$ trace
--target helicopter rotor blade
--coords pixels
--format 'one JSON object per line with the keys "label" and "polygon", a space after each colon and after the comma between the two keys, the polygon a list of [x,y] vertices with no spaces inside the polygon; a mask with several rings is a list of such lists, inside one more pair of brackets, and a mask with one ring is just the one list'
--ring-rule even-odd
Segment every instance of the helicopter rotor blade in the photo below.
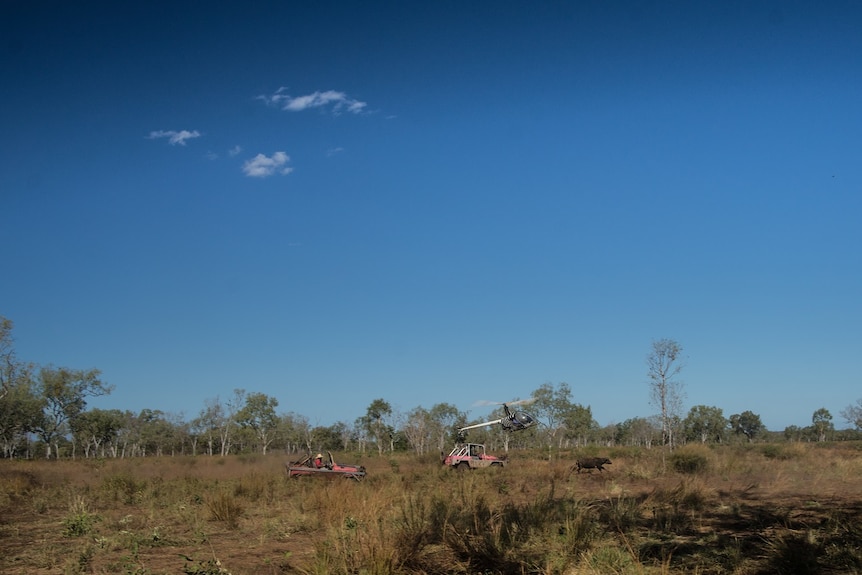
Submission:
{"label": "helicopter rotor blade", "polygon": [[472,406],[503,406],[501,405],[513,406],[530,404],[536,401],[536,398],[527,398],[506,402],[502,402],[486,400],[480,400],[475,402]]}
{"label": "helicopter rotor blade", "polygon": [[513,406],[522,405],[526,405],[534,403],[536,400],[536,398],[527,398],[525,399],[517,400],[510,402],[506,403],[506,405]]}
{"label": "helicopter rotor blade", "polygon": [[493,406],[502,405],[501,403],[493,401],[487,400],[478,400],[471,405],[475,407],[488,406]]}

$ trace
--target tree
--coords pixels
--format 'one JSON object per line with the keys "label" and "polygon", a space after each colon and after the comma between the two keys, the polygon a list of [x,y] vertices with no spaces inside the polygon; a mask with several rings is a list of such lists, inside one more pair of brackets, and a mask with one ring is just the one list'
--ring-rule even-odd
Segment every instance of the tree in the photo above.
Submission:
{"label": "tree", "polygon": [[331,432],[337,439],[333,445],[334,448],[344,451],[350,450],[352,445],[356,440],[356,436],[354,430],[343,421],[339,421],[329,427]]}
{"label": "tree", "polygon": [[597,429],[595,434],[599,442],[606,447],[611,447],[615,444],[615,440],[617,433],[617,425],[612,423]]}
{"label": "tree", "polygon": [[460,423],[466,422],[467,414],[458,410],[455,405],[448,403],[439,403],[432,406],[429,411],[429,415],[432,421],[433,431],[435,435],[437,443],[437,450],[443,451],[448,443],[452,441],[456,426]]}
{"label": "tree", "polygon": [[403,432],[407,442],[412,448],[416,454],[421,455],[428,451],[433,431],[433,422],[429,411],[420,406],[409,411],[403,426]]}
{"label": "tree", "polygon": [[135,422],[136,430],[136,444],[133,449],[141,456],[151,455],[160,456],[168,452],[172,454],[176,451],[177,446],[176,427],[161,410],[143,409],[137,417]]}
{"label": "tree", "polygon": [[3,456],[14,457],[17,450],[26,443],[28,433],[35,431],[41,419],[41,406],[34,387],[33,373],[35,368],[32,364],[19,361],[16,356],[12,332],[14,325],[12,321],[0,315],[0,440],[3,444]]}
{"label": "tree", "polygon": [[114,457],[124,458],[127,456],[133,456],[132,450],[138,439],[139,434],[137,423],[137,416],[129,410],[126,410],[118,413],[121,423],[117,436],[111,448],[112,453]]}
{"label": "tree", "polygon": [[663,442],[672,449],[674,445],[674,421],[681,419],[680,413],[682,406],[683,391],[681,383],[675,379],[684,366],[681,356],[682,348],[680,344],[670,339],[653,340],[651,353],[647,357],[648,375],[650,382],[650,392],[651,404],[660,410],[660,414]]}
{"label": "tree", "polygon": [[285,450],[290,453],[299,453],[301,450],[306,451],[311,451],[314,443],[313,430],[306,416],[290,412],[280,416],[278,426],[278,434],[283,440],[285,444]]}
{"label": "tree", "polygon": [[634,444],[633,429],[634,419],[629,419],[615,425],[614,443],[620,445],[630,445]]}
{"label": "tree", "polygon": [[760,416],[750,411],[745,411],[740,414],[731,415],[729,419],[731,429],[737,434],[744,435],[751,443],[756,436],[765,430],[765,426],[761,422]]}
{"label": "tree", "polygon": [[260,443],[261,451],[265,455],[274,438],[274,432],[278,426],[278,418],[274,409],[279,405],[277,399],[261,393],[250,393],[245,399],[245,405],[237,414],[237,422],[242,426],[252,429]]}
{"label": "tree", "polygon": [[224,409],[218,397],[205,400],[205,408],[200,412],[198,417],[192,421],[192,427],[195,431],[196,435],[202,439],[206,445],[207,454],[211,456],[215,455],[215,441],[221,437],[220,430],[223,428],[225,419]]}
{"label": "tree", "polygon": [[109,410],[93,409],[83,413],[72,422],[71,428],[75,441],[75,445],[82,444],[85,457],[89,458],[92,449],[93,456],[104,456],[105,447],[115,442],[123,423],[122,413],[117,410]]}
{"label": "tree", "polygon": [[800,441],[804,434],[804,430],[796,425],[791,425],[786,427],[784,431],[784,437],[789,441]]}
{"label": "tree", "polygon": [[20,379],[22,366],[16,358],[12,333],[14,325],[12,321],[0,315],[0,400],[11,391],[13,385]]}
{"label": "tree", "polygon": [[42,420],[42,402],[35,388],[34,382],[28,377],[15,378],[5,394],[0,399],[0,439],[3,445],[3,457],[15,457],[17,453],[27,442],[28,434],[35,431]]}
{"label": "tree", "polygon": [[537,418],[545,419],[545,429],[550,442],[554,442],[555,438],[559,437],[558,443],[560,447],[564,439],[565,419],[566,414],[571,410],[572,405],[570,401],[571,389],[567,383],[559,383],[556,388],[550,383],[545,383],[532,392],[531,396],[534,400],[531,409]]}
{"label": "tree", "polygon": [[226,456],[230,451],[232,446],[233,430],[237,423],[237,415],[244,405],[246,393],[244,389],[235,389],[233,398],[225,404],[221,404],[219,396],[205,400],[205,407],[191,423],[191,429],[194,430],[194,435],[206,443],[207,453],[211,456],[215,454],[215,442],[219,443],[219,455]]}
{"label": "tree", "polygon": [[55,459],[58,455],[58,439],[68,431],[66,427],[69,422],[79,416],[86,407],[86,397],[107,395],[114,389],[99,380],[100,370],[76,370],[46,367],[40,370],[38,388],[43,404],[43,415],[36,431],[46,445],[46,458],[50,458],[53,444]]}
{"label": "tree", "polygon": [[683,422],[683,428],[685,433],[686,439],[691,441],[698,440],[702,443],[709,441],[714,441],[721,442],[723,436],[728,426],[728,421],[723,415],[722,409],[703,405],[698,405],[691,408],[688,415]]}
{"label": "tree", "polygon": [[389,427],[386,425],[385,418],[392,415],[392,409],[389,403],[382,399],[376,399],[368,406],[366,415],[362,420],[369,433],[375,437],[379,455],[382,454],[384,449],[384,441]]}
{"label": "tree", "polygon": [[856,430],[862,430],[862,398],[857,400],[855,405],[851,404],[841,411],[840,414],[849,424],[853,425]]}
{"label": "tree", "polygon": [[661,433],[660,426],[656,422],[654,417],[649,419],[640,417],[636,417],[624,421],[616,426],[614,441],[619,445],[640,446],[650,449]]}
{"label": "tree", "polygon": [[832,422],[833,417],[828,410],[824,408],[820,408],[813,413],[812,418],[812,422],[813,428],[820,442],[825,441],[828,432],[834,431],[834,426]]}
{"label": "tree", "polygon": [[567,383],[561,382],[555,387],[549,383],[544,384],[532,392],[531,397],[535,400],[531,405],[530,410],[538,419],[544,419],[542,429],[547,430],[547,435],[551,442],[555,442],[559,449],[573,441],[577,444],[586,443],[589,437],[600,428],[593,418],[590,407],[571,402],[571,388]]}
{"label": "tree", "polygon": [[565,412],[561,414],[561,421],[564,427],[563,437],[567,442],[572,441],[577,445],[586,445],[591,435],[598,429],[598,425],[592,416],[591,407],[585,407],[579,404],[572,404]]}
{"label": "tree", "polygon": [[232,431],[236,424],[237,414],[244,404],[246,393],[245,389],[235,388],[232,400],[227,401],[227,412],[222,424],[220,432],[221,438],[221,455],[225,456],[229,454],[231,449]]}
{"label": "tree", "polygon": [[315,443],[314,451],[321,451],[325,450],[342,451],[346,450],[345,438],[349,438],[346,424],[342,422],[337,422],[329,427],[323,427],[319,426],[312,429],[311,434]]}

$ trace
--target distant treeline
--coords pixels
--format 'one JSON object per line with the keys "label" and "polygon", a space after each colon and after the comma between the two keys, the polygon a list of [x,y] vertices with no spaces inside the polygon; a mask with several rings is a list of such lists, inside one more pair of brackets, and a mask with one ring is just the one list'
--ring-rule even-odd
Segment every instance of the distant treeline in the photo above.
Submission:
{"label": "distant treeline", "polygon": [[[458,429],[484,420],[469,420],[468,414],[447,403],[414,408],[405,413],[395,412],[384,398],[375,399],[353,422],[338,422],[329,426],[312,426],[303,414],[277,412],[278,399],[262,393],[236,389],[229,400],[207,399],[197,416],[189,420],[180,415],[149,409],[133,412],[128,410],[87,408],[87,399],[112,393],[113,387],[102,381],[100,371],[37,366],[17,359],[12,340],[12,321],[0,316],[0,437],[3,458],[114,457],[138,457],[152,455],[217,455],[277,451],[296,453],[325,450],[367,452],[411,451],[420,454],[441,452],[460,439]],[[790,426],[782,432],[769,432],[753,410],[727,416],[716,406],[694,405],[684,417],[671,408],[661,414],[600,426],[592,416],[591,408],[572,402],[569,384],[543,384],[533,391],[525,408],[540,424],[522,431],[509,432],[494,424],[469,431],[469,440],[500,451],[541,448],[564,450],[593,445],[611,446],[674,447],[687,443],[717,443],[771,441],[828,441],[862,439],[862,399],[841,413],[855,428],[836,432],[828,409],[814,409],[810,426]],[[507,416],[501,404],[488,418],[491,423]],[[653,344],[660,352],[669,343],[681,350],[676,342],[662,340]],[[655,389],[665,383],[662,371]]]}

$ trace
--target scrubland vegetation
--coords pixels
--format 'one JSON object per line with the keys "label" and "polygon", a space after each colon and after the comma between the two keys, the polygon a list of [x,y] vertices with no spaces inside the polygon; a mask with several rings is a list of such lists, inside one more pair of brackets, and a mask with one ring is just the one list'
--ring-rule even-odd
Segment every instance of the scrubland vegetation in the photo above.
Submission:
{"label": "scrubland vegetation", "polygon": [[[66,573],[185,574],[406,574],[481,573],[485,574],[816,573],[862,573],[862,444],[758,444],[726,446],[686,446],[670,453],[662,449],[618,448],[557,453],[516,451],[508,468],[460,472],[440,466],[436,457],[335,455],[338,460],[366,465],[369,476],[363,481],[312,478],[288,479],[283,471],[286,458],[278,454],[83,460],[0,460],[0,572],[10,574]],[[606,472],[571,473],[575,456],[604,455],[613,461]]]}

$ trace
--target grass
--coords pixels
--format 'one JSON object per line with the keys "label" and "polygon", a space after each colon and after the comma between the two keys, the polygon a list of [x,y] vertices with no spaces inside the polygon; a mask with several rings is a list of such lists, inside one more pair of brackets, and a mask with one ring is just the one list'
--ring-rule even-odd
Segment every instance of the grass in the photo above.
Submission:
{"label": "grass", "polygon": [[0,461],[0,573],[11,574],[74,573],[156,575],[171,573],[226,574],[509,574],[721,574],[862,572],[862,449],[846,445],[783,444],[772,446],[686,446],[670,454],[655,450],[617,448],[589,455],[609,456],[614,462],[604,473],[569,473],[575,453],[516,453],[507,469],[455,473],[432,460],[399,453],[378,457],[342,456],[366,466],[369,476],[362,482],[313,478],[287,479],[283,472],[284,455],[261,456],[47,461]]}

